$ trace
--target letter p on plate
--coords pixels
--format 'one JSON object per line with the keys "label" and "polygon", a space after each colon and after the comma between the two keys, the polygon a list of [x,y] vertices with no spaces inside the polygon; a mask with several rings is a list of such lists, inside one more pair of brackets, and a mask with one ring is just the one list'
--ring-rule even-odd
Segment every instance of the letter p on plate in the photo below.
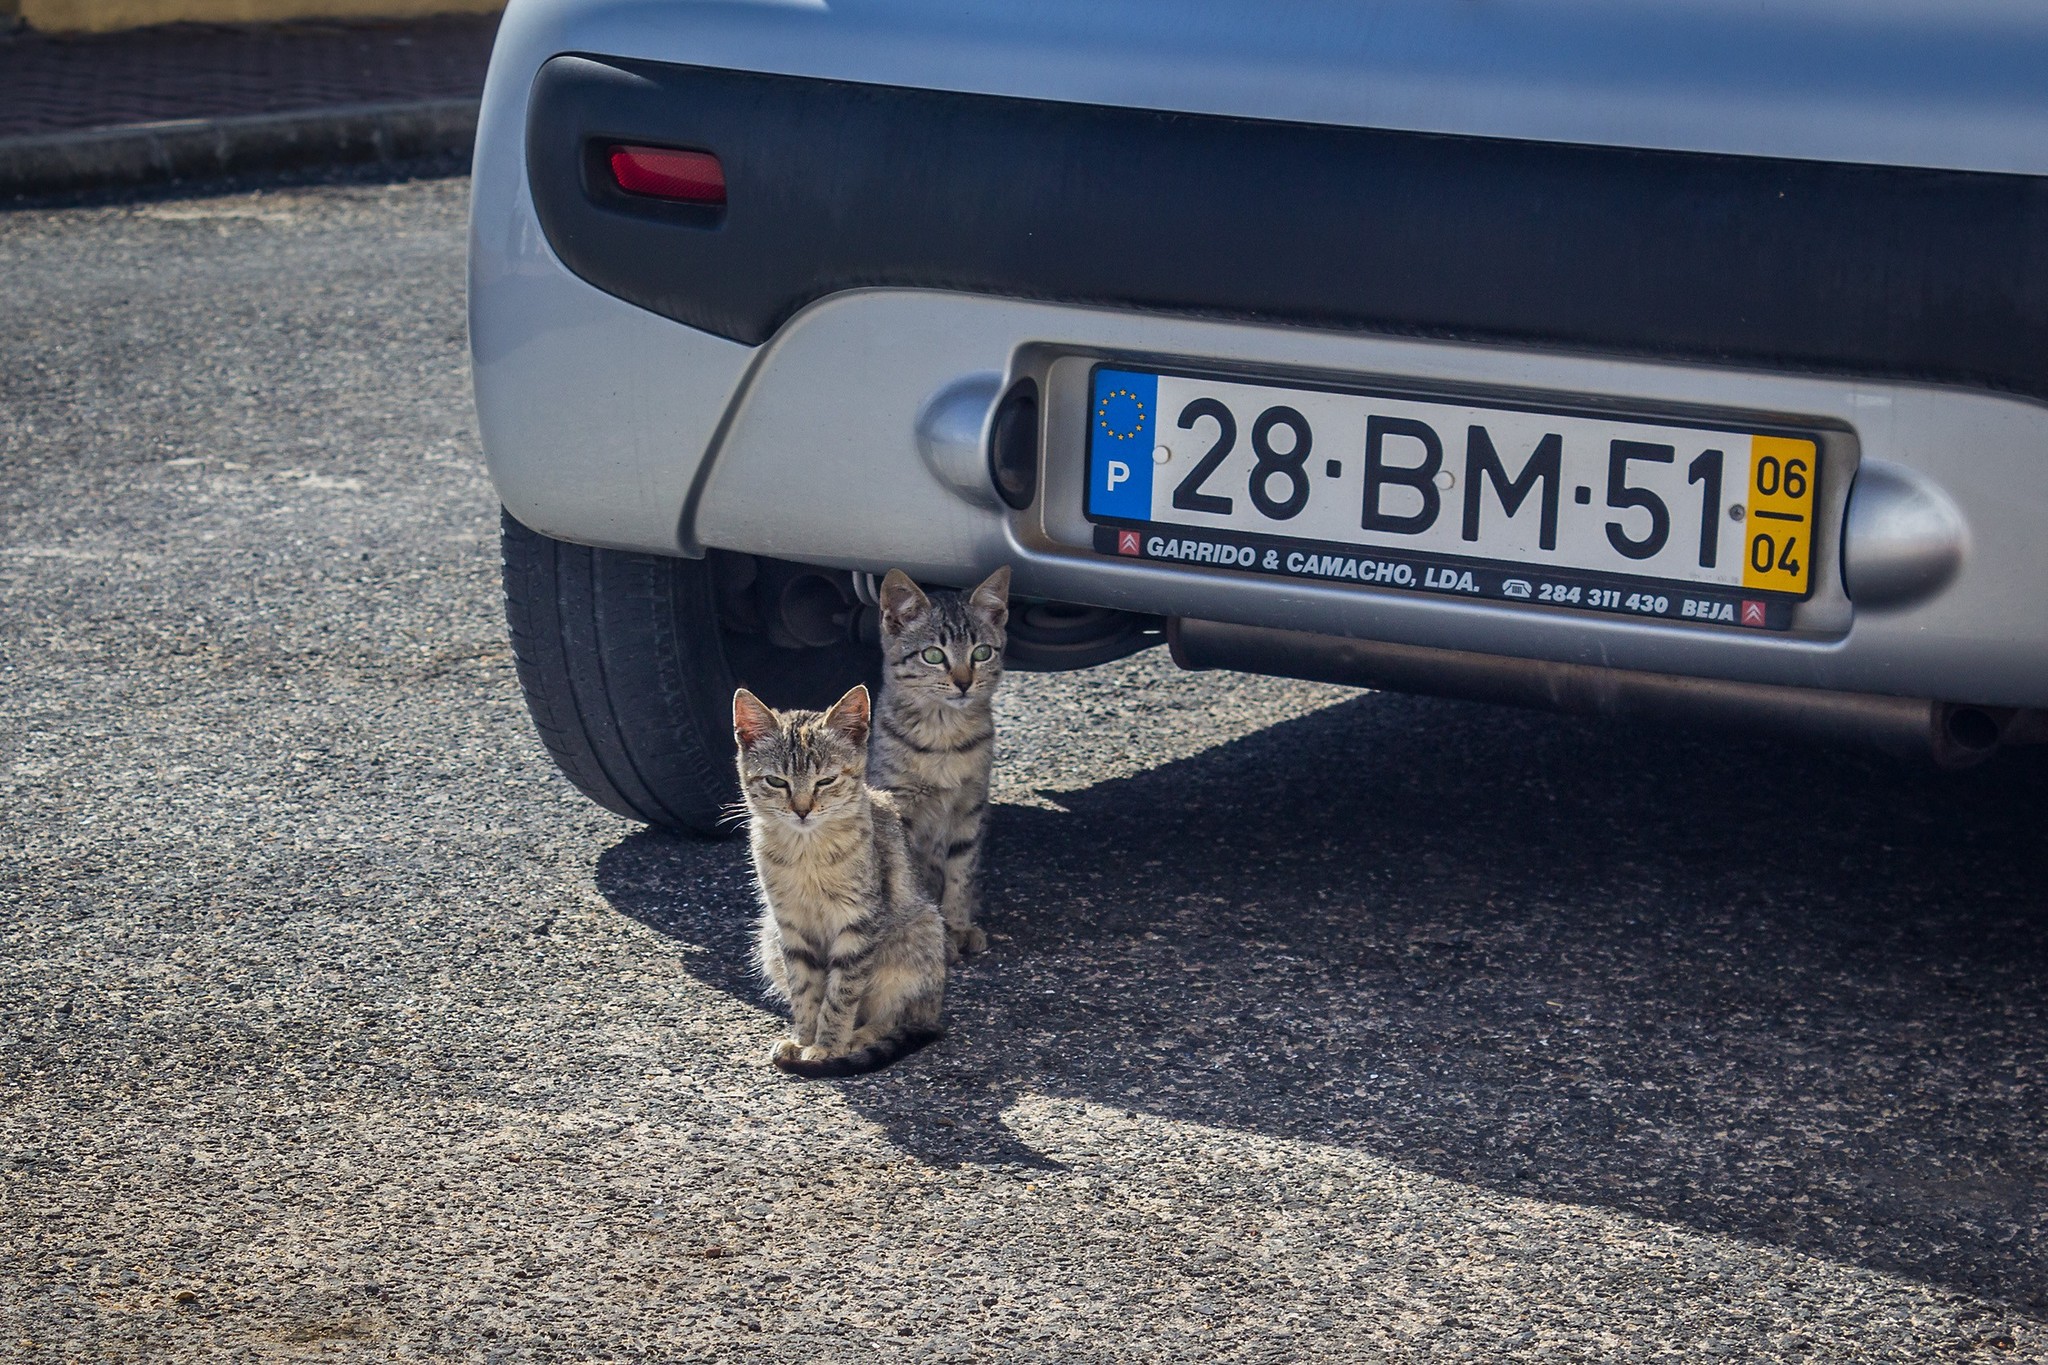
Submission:
{"label": "letter p on plate", "polygon": [[1127,481],[1131,478],[1131,468],[1126,462],[1119,460],[1109,460],[1106,466],[1106,491],[1114,491],[1120,483]]}

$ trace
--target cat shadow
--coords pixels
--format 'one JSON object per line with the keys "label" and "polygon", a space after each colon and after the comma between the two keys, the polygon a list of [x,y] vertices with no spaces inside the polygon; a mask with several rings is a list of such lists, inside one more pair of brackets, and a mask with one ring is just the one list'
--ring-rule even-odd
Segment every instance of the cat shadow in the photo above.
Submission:
{"label": "cat shadow", "polygon": [[[2048,1056],[2042,815],[2048,814],[2048,765],[2029,752],[1959,776],[1745,737],[1657,732],[1422,699],[1370,694],[1133,776],[1057,795],[1064,810],[1002,804],[993,817],[986,912],[994,949],[956,973],[949,989],[949,1037],[915,1058],[840,1091],[908,1153],[931,1164],[1048,1164],[1002,1122],[1018,1098],[1047,1096],[1368,1152],[1423,1172],[1517,1195],[1607,1208],[1871,1266],[2048,1312],[2048,1269],[2028,1239],[2048,1216],[2048,1163],[2041,1152]],[[743,849],[638,833],[601,855],[597,886],[620,911],[692,946],[685,969],[745,1001],[762,1000],[747,960],[751,899]]]}

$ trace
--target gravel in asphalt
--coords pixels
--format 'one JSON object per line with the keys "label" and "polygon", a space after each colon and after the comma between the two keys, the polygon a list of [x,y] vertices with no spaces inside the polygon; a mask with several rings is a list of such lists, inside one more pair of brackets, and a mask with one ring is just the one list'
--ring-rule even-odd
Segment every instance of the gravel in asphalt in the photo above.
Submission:
{"label": "gravel in asphalt", "polygon": [[518,698],[496,598],[495,509],[473,436],[463,351],[463,180],[430,180],[0,215],[0,1137],[0,1354],[27,1361],[1342,1360],[2007,1360],[2048,1358],[2048,1024],[2042,835],[2048,767],[2030,753],[1950,776],[1740,736],[1641,729],[1232,675],[1177,673],[1158,652],[1098,671],[1006,683],[987,922],[995,948],[954,980],[948,1038],[878,1077],[807,1085],[762,1064],[778,1025],[747,974],[744,848],[650,835],[582,801],[548,767]]}

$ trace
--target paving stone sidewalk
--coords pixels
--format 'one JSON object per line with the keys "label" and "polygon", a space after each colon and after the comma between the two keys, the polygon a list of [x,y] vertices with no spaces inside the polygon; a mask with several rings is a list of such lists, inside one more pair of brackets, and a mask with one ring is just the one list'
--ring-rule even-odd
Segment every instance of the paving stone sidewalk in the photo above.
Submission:
{"label": "paving stone sidewalk", "polygon": [[451,16],[424,20],[239,26],[183,24],[106,35],[64,36],[20,32],[0,37],[0,139],[180,120],[284,113],[393,102],[475,98],[480,95],[497,16]]}

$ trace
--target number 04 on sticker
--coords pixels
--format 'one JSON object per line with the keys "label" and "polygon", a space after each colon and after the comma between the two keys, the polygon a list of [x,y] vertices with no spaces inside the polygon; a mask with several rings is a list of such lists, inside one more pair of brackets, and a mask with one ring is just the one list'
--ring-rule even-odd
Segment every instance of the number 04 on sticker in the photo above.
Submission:
{"label": "number 04 on sticker", "polygon": [[1091,382],[1086,509],[1104,552],[1193,564],[1750,628],[1787,628],[1793,603],[1809,594],[1821,448],[1812,436],[1400,395],[1300,388],[1098,366]]}

